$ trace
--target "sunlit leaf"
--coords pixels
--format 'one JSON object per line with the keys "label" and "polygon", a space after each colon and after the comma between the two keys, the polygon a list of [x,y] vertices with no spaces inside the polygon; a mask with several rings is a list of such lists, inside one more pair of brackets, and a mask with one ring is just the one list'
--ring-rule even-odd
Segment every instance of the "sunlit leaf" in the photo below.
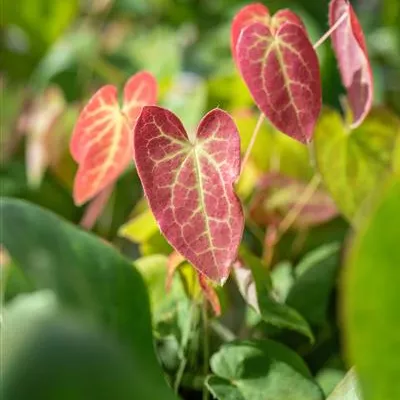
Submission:
{"label": "sunlit leaf", "polygon": [[278,20],[272,19],[269,24],[254,22],[241,31],[236,48],[241,73],[257,105],[277,129],[303,143],[309,142],[312,138],[314,127],[321,108],[321,89],[319,65],[316,53],[303,26],[293,22],[285,15],[278,15]]}
{"label": "sunlit leaf", "polygon": [[219,400],[320,400],[324,398],[322,391],[314,380],[306,365],[296,353],[283,345],[269,340],[256,340],[252,341],[237,341],[223,345],[211,358],[211,368],[214,374],[207,379],[206,383],[212,394]]}
{"label": "sunlit leaf", "polygon": [[134,142],[137,169],[152,211],[163,233],[170,244],[190,262],[193,266],[212,280],[222,284],[228,277],[231,265],[236,257],[238,246],[242,236],[244,220],[241,205],[233,190],[233,184],[238,176],[240,168],[240,143],[237,129],[231,117],[224,111],[217,109],[211,111],[201,120],[196,134],[188,137],[179,119],[166,109],[154,106],[145,106],[135,127]]}
{"label": "sunlit leaf", "polygon": [[273,296],[273,291],[271,279],[267,267],[256,257],[243,247],[241,247],[240,252],[241,263],[235,264],[234,272],[240,291],[247,303],[255,309],[262,317],[264,321],[272,325],[280,328],[284,328],[296,331],[306,336],[312,341],[314,340],[313,334],[307,322],[297,311],[290,307],[275,300]]}
{"label": "sunlit leaf", "polygon": [[380,109],[374,109],[360,127],[350,131],[344,124],[341,117],[337,112],[329,110],[323,113],[317,125],[315,135],[315,145],[317,165],[322,176],[324,184],[342,213],[351,221],[363,204],[385,178],[390,175],[393,170],[393,162],[395,142],[400,135],[400,121],[396,116],[387,111]]}
{"label": "sunlit leaf", "polygon": [[400,179],[389,182],[381,191],[381,198],[370,215],[361,226],[351,248],[342,279],[342,312],[345,329],[344,336],[349,359],[356,367],[363,399],[368,400],[395,399],[400,398],[400,386],[398,380],[400,373],[400,348],[399,344],[400,332],[399,286],[400,282],[400,248],[399,244],[400,232]]}
{"label": "sunlit leaf", "polygon": [[[263,177],[253,198],[251,205],[251,215],[255,222],[264,225],[278,225],[297,202],[299,197],[306,189],[308,183],[275,173],[271,173]],[[294,221],[293,226],[302,229],[326,222],[337,216],[338,212],[334,203],[329,196],[321,188],[315,191],[310,199],[304,206]]]}
{"label": "sunlit leaf", "polygon": [[339,383],[335,388],[328,398],[328,400],[362,400],[358,380],[354,368],[352,368]]}
{"label": "sunlit leaf", "polygon": [[236,49],[239,37],[242,30],[247,26],[253,23],[258,21],[263,22],[264,20],[267,25],[269,23],[270,17],[269,11],[267,7],[260,3],[252,3],[242,8],[235,16],[232,23],[231,30],[231,49],[232,55],[237,65],[238,64],[237,55],[237,49]]}
{"label": "sunlit leaf", "polygon": [[74,182],[74,202],[79,205],[87,201],[113,182],[127,167],[132,157],[133,147],[131,134],[143,105],[152,104],[156,101],[157,87],[154,77],[149,72],[139,72],[128,80],[124,89],[124,99],[122,112],[118,103],[117,90],[114,86],[107,85],[100,89],[91,99],[80,115],[74,130],[70,146],[72,156],[80,165]]}
{"label": "sunlit leaf", "polygon": [[372,105],[373,95],[373,79],[364,36],[362,28],[352,7],[348,0],[332,0],[330,4],[329,18],[330,26],[333,26],[345,13],[347,16],[331,36],[334,51],[338,60],[339,67],[343,84],[347,90],[348,99],[353,115],[353,119],[352,127],[355,128],[361,124],[370,110]]}

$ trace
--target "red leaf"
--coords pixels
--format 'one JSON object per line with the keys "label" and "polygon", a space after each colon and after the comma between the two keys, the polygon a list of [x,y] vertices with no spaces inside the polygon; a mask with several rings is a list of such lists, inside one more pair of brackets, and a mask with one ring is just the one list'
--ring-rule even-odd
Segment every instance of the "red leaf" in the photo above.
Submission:
{"label": "red leaf", "polygon": [[237,56],[237,52],[236,48],[240,33],[244,28],[254,22],[260,21],[265,21],[266,24],[269,24],[270,15],[267,7],[262,4],[258,3],[254,3],[246,6],[241,9],[235,16],[232,23],[231,32],[231,49],[233,57],[238,66]]}
{"label": "red leaf", "polygon": [[162,231],[169,243],[191,263],[197,270],[213,280],[222,284],[228,277],[231,265],[236,256],[243,230],[244,220],[240,202],[233,190],[233,185],[240,173],[240,141],[237,129],[231,117],[224,111],[217,109],[210,111],[201,121],[196,133],[189,137],[179,119],[168,110],[154,106],[145,106],[139,118],[134,132],[134,144],[137,170],[151,209]]}
{"label": "red leaf", "polygon": [[79,205],[87,201],[99,193],[107,186],[117,179],[120,174],[125,170],[131,159],[133,146],[130,131],[134,126],[144,104],[153,104],[156,99],[157,86],[154,77],[146,72],[140,72],[129,79],[124,88],[124,104],[121,112],[117,97],[117,89],[110,85],[105,86],[95,93],[81,113],[76,124],[70,145],[70,150],[73,157],[80,165],[74,183],[74,202]]}
{"label": "red leaf", "polygon": [[277,29],[284,23],[289,22],[297,25],[302,28],[306,33],[306,28],[302,20],[293,12],[287,9],[283,9],[274,14],[273,18],[271,20],[271,24],[272,28]]}
{"label": "red leaf", "polygon": [[123,111],[129,119],[131,123],[131,127],[133,128],[139,116],[143,106],[148,105],[152,105],[156,103],[157,95],[157,83],[153,75],[145,71],[143,71],[136,74],[129,79],[125,85],[124,90],[124,96]]}
{"label": "red leaf", "polygon": [[285,20],[274,32],[267,26],[260,23],[254,23],[245,28],[240,35],[237,50],[241,73],[258,107],[280,131],[303,143],[309,142],[312,138],[315,124],[321,110],[321,87],[319,66],[317,56],[303,27]]}
{"label": "red leaf", "polygon": [[[307,183],[280,174],[272,173],[265,176],[260,183],[259,187],[250,205],[250,213],[253,220],[260,225],[271,226],[277,226],[295,205],[301,195],[307,187]],[[300,211],[293,226],[302,229],[321,224],[330,220],[338,215],[337,209],[332,199],[323,190],[318,189]]]}
{"label": "red leaf", "polygon": [[198,273],[198,277],[200,286],[203,293],[208,302],[210,303],[213,309],[216,316],[220,316],[221,314],[221,308],[218,296],[214,288],[213,288],[211,283],[207,280],[206,276],[200,273]]}
{"label": "red leaf", "polygon": [[331,0],[330,7],[329,19],[331,27],[341,18],[344,13],[349,14],[332,34],[332,38],[333,48],[337,58],[343,84],[346,88],[349,102],[353,115],[354,120],[352,126],[354,128],[360,125],[370,110],[372,105],[373,93],[373,78],[362,28],[350,3],[346,0]]}

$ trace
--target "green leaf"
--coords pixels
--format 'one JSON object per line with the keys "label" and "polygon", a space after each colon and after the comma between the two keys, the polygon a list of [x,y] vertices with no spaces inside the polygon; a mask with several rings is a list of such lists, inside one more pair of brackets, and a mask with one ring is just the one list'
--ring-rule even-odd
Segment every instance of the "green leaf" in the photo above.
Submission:
{"label": "green leaf", "polygon": [[335,111],[325,111],[321,117],[317,125],[314,139],[317,164],[325,185],[341,211],[351,221],[362,204],[374,190],[393,170],[392,164],[395,141],[400,134],[400,121],[396,116],[382,109],[374,109],[360,127],[351,131],[345,126],[339,114]]}
{"label": "green leaf", "polygon": [[223,345],[217,353],[211,357],[211,369],[216,376],[212,376],[207,379],[206,384],[213,395],[220,400],[323,400],[322,391],[313,379],[305,364],[296,353],[281,344],[268,340],[258,341],[241,341],[233,342]]}
{"label": "green leaf", "polygon": [[92,235],[80,230],[51,213],[41,208],[20,200],[4,198],[0,206],[0,213],[2,220],[1,242],[8,251],[13,259],[37,288],[51,288],[55,292],[60,303],[91,317],[113,334],[126,348],[134,361],[140,366],[140,373],[131,377],[142,388],[144,398],[154,399],[158,398],[173,399],[174,397],[168,388],[154,353],[148,297],[142,278],[135,268],[115,250]]}
{"label": "green leaf", "polygon": [[334,286],[339,266],[340,244],[336,243],[331,243],[320,247],[314,251],[306,255],[296,268],[296,273],[300,274],[291,289],[287,298],[286,303],[300,313],[311,325],[320,326],[326,322],[328,305],[329,305],[330,295]]}
{"label": "green leaf", "polygon": [[118,231],[118,235],[127,239],[135,243],[142,243],[151,238],[151,236],[159,230],[157,223],[150,209],[148,207],[147,209],[123,225]]}
{"label": "green leaf", "polygon": [[80,320],[62,311],[54,294],[50,290],[46,290],[27,295],[22,295],[10,302],[4,311],[4,327],[2,327],[2,345],[5,351],[2,355],[2,393],[4,398],[24,400],[41,399],[51,400],[68,399],[81,400],[92,398],[104,400],[113,399],[127,400],[132,399],[150,399],[146,395],[142,395],[141,389],[132,378],[134,367],[126,351],[100,330],[92,324],[85,324]]}
{"label": "green leaf", "polygon": [[256,257],[248,251],[242,246],[239,253],[244,265],[250,269],[254,281],[256,296],[256,301],[248,299],[244,296],[246,300],[254,309],[260,313],[264,321],[276,327],[290,329],[298,332],[308,337],[314,343],[314,336],[306,320],[294,309],[284,304],[277,302],[273,297],[271,280],[267,267]]}
{"label": "green leaf", "polygon": [[354,369],[351,369],[335,388],[334,390],[328,398],[328,400],[362,400],[360,391],[356,375]]}
{"label": "green leaf", "polygon": [[344,338],[346,342],[350,360],[356,366],[364,400],[400,399],[400,348],[399,344],[400,332],[400,310],[399,305],[400,269],[400,179],[387,184],[382,192],[382,197],[371,215],[360,229],[356,237],[348,258],[343,279],[342,302],[345,326],[345,333]]}

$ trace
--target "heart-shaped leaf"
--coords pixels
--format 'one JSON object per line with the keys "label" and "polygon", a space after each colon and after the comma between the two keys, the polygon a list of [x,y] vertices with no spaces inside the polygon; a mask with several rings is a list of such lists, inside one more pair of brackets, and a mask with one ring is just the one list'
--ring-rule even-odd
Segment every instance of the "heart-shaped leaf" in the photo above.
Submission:
{"label": "heart-shaped leaf", "polygon": [[212,394],[219,400],[320,400],[324,399],[322,391],[313,379],[304,362],[295,352],[281,344],[270,340],[256,340],[252,341],[238,341],[225,344],[211,357],[211,369],[215,375],[208,377],[206,383]]}
{"label": "heart-shaped leaf", "polygon": [[277,129],[303,143],[311,141],[315,124],[321,110],[321,92],[320,73],[317,55],[303,27],[297,23],[293,23],[287,15],[281,15],[277,21],[273,19],[269,26],[259,22],[252,23],[241,31],[236,49],[241,73],[249,89],[256,104]]}
{"label": "heart-shaped leaf", "polygon": [[201,121],[195,134],[189,137],[178,118],[168,110],[155,106],[145,106],[135,127],[134,142],[137,170],[151,209],[162,231],[169,243],[199,271],[212,280],[222,284],[229,275],[230,268],[237,255],[237,250],[242,236],[244,221],[241,204],[233,189],[233,185],[239,175],[240,167],[240,141],[237,129],[231,117],[224,111],[217,109],[210,111]]}
{"label": "heart-shaped leaf", "polygon": [[[285,175],[274,173],[270,173],[263,177],[259,184],[259,187],[252,201],[250,209],[252,219],[259,224],[264,225],[278,225],[295,205],[300,195],[305,191],[307,184],[303,181],[294,179]],[[317,189],[299,213],[293,224],[294,227],[302,229],[321,224],[330,220],[338,214],[337,209],[333,201],[325,191]]]}
{"label": "heart-shaped leaf", "polygon": [[351,131],[345,126],[340,115],[336,111],[326,110],[321,117],[317,125],[314,141],[318,168],[322,176],[325,186],[341,211],[350,221],[354,215],[380,182],[393,171],[393,162],[395,142],[400,136],[400,121],[396,116],[382,109],[374,109],[361,126]]}
{"label": "heart-shaped leaf", "polygon": [[329,22],[332,27],[345,13],[347,16],[334,31],[331,36],[332,40],[333,48],[337,58],[343,84],[346,87],[349,104],[353,114],[353,120],[352,127],[354,128],[360,125],[370,110],[372,105],[373,95],[373,79],[364,36],[362,28],[352,7],[348,0],[332,0],[330,4],[329,18]]}
{"label": "heart-shaped leaf", "polygon": [[154,104],[156,100],[157,85],[153,76],[147,72],[140,72],[129,79],[124,88],[124,100],[122,112],[118,102],[116,86],[107,85],[96,92],[80,115],[74,130],[70,146],[72,157],[80,164],[74,183],[74,202],[79,205],[84,203],[93,197],[114,181],[127,167],[132,157],[132,142],[130,131],[134,126],[144,104]]}
{"label": "heart-shaped leaf", "polygon": [[257,22],[264,22],[268,24],[270,19],[270,15],[269,11],[267,7],[260,3],[253,3],[248,5],[247,5],[240,9],[233,19],[231,29],[231,50],[235,63],[239,65],[237,58],[237,43],[241,32],[244,28],[252,23]]}

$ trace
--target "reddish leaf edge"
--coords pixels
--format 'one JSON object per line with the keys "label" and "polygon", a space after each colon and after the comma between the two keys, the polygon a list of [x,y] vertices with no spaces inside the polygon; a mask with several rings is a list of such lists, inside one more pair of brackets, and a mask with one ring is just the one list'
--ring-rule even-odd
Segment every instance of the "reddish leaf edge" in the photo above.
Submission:
{"label": "reddish leaf edge", "polygon": [[[237,183],[240,177],[241,163],[241,159],[239,159],[238,172],[236,180],[232,185],[232,190],[240,206],[241,220],[241,232],[240,236],[242,239],[245,226],[243,207],[241,200],[236,193],[234,185]],[[240,242],[239,243],[236,251],[236,255],[233,259],[229,269],[229,273],[220,280],[214,280],[208,277],[208,279],[222,287],[226,282],[238,257]],[[201,119],[197,126],[195,132],[197,132],[209,115],[216,111],[220,111],[226,114],[234,121],[233,117],[229,113],[222,109],[217,107],[207,112]],[[176,114],[169,110],[163,107],[155,105],[143,106],[137,121],[149,108],[156,108],[160,110],[167,110],[180,120]],[[180,255],[179,250],[169,240],[162,230],[157,218],[154,217],[157,225],[160,231],[166,240],[178,255]],[[173,266],[173,261],[171,260],[170,270],[170,275],[166,282],[166,289],[170,289],[172,276],[174,272],[173,269],[179,266]],[[191,264],[198,274],[204,274],[198,268],[183,256],[181,256]],[[146,187],[142,184],[144,195],[148,202],[149,196]],[[191,142],[191,137],[187,132],[185,127],[183,127],[187,140]],[[136,170],[141,181],[142,181],[140,169]],[[136,125],[132,132],[134,137],[136,134]],[[135,144],[133,147],[133,152],[132,156],[134,157],[135,149]],[[149,203],[150,210],[152,210]]]}

